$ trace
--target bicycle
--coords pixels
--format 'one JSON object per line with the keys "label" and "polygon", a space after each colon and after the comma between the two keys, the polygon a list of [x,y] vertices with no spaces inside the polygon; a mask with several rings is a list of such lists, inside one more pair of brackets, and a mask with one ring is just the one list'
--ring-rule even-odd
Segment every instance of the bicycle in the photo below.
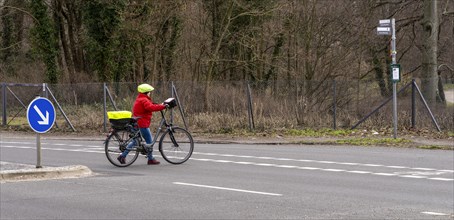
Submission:
{"label": "bicycle", "polygon": [[[129,166],[135,162],[140,154],[147,155],[147,152],[152,151],[154,145],[159,137],[159,151],[164,160],[172,164],[181,164],[185,162],[191,157],[194,147],[194,142],[192,136],[186,129],[175,126],[171,123],[168,122],[165,116],[168,110],[176,106],[176,102],[174,98],[169,98],[164,102],[168,107],[164,110],[160,111],[162,117],[151,144],[146,144],[139,130],[137,123],[137,117],[128,117],[121,119],[108,119],[111,123],[111,131],[105,141],[105,154],[110,163],[118,167],[125,167]],[[121,164],[116,158],[124,151],[125,151],[128,144],[135,140],[137,145],[127,149],[131,152],[129,152],[125,159],[125,163]]]}

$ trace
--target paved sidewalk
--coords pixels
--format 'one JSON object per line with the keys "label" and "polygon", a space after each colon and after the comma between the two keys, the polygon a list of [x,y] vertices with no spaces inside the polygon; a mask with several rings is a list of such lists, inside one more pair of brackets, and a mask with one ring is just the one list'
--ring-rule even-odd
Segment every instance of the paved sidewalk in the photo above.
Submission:
{"label": "paved sidewalk", "polygon": [[80,165],[76,165],[60,167],[47,167],[37,168],[33,165],[23,164],[4,162],[0,161],[0,183],[11,182],[23,181],[38,180],[53,179],[72,178],[77,178],[90,176],[95,175],[88,167]]}

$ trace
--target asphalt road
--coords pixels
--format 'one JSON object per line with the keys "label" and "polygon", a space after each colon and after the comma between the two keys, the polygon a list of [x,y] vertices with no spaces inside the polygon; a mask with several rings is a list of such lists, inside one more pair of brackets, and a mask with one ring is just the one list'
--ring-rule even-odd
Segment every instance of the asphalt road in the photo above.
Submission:
{"label": "asphalt road", "polygon": [[[183,165],[171,165],[161,159],[161,165],[147,167],[145,158],[141,158],[128,168],[117,168],[110,164],[105,157],[101,141],[63,140],[44,140],[42,142],[42,166],[85,165],[95,172],[94,176],[83,178],[5,183],[0,184],[0,219],[282,219],[452,219],[454,212],[454,151],[372,147],[285,145],[197,144],[192,158]],[[0,161],[29,164],[36,164],[35,138],[1,138],[0,143]]]}

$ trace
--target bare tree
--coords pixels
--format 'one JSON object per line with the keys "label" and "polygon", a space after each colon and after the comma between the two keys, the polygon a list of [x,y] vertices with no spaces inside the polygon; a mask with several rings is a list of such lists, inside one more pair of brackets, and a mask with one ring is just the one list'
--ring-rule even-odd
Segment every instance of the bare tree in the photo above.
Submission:
{"label": "bare tree", "polygon": [[439,26],[438,19],[438,15],[437,0],[424,0],[424,19],[422,24],[423,26],[423,42],[422,53],[423,57],[422,64],[422,83],[421,87],[423,96],[427,99],[428,103],[432,103],[436,101],[437,83],[438,78],[437,75],[437,61],[438,39],[438,30]]}

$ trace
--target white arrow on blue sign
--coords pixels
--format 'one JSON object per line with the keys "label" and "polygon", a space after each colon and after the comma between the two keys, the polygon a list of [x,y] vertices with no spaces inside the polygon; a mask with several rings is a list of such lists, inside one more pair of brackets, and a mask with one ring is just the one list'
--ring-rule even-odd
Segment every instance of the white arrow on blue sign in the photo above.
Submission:
{"label": "white arrow on blue sign", "polygon": [[32,101],[29,105],[27,109],[27,119],[30,126],[35,132],[40,133],[44,133],[50,130],[54,124],[56,115],[54,107],[52,103],[46,98],[38,97]]}

